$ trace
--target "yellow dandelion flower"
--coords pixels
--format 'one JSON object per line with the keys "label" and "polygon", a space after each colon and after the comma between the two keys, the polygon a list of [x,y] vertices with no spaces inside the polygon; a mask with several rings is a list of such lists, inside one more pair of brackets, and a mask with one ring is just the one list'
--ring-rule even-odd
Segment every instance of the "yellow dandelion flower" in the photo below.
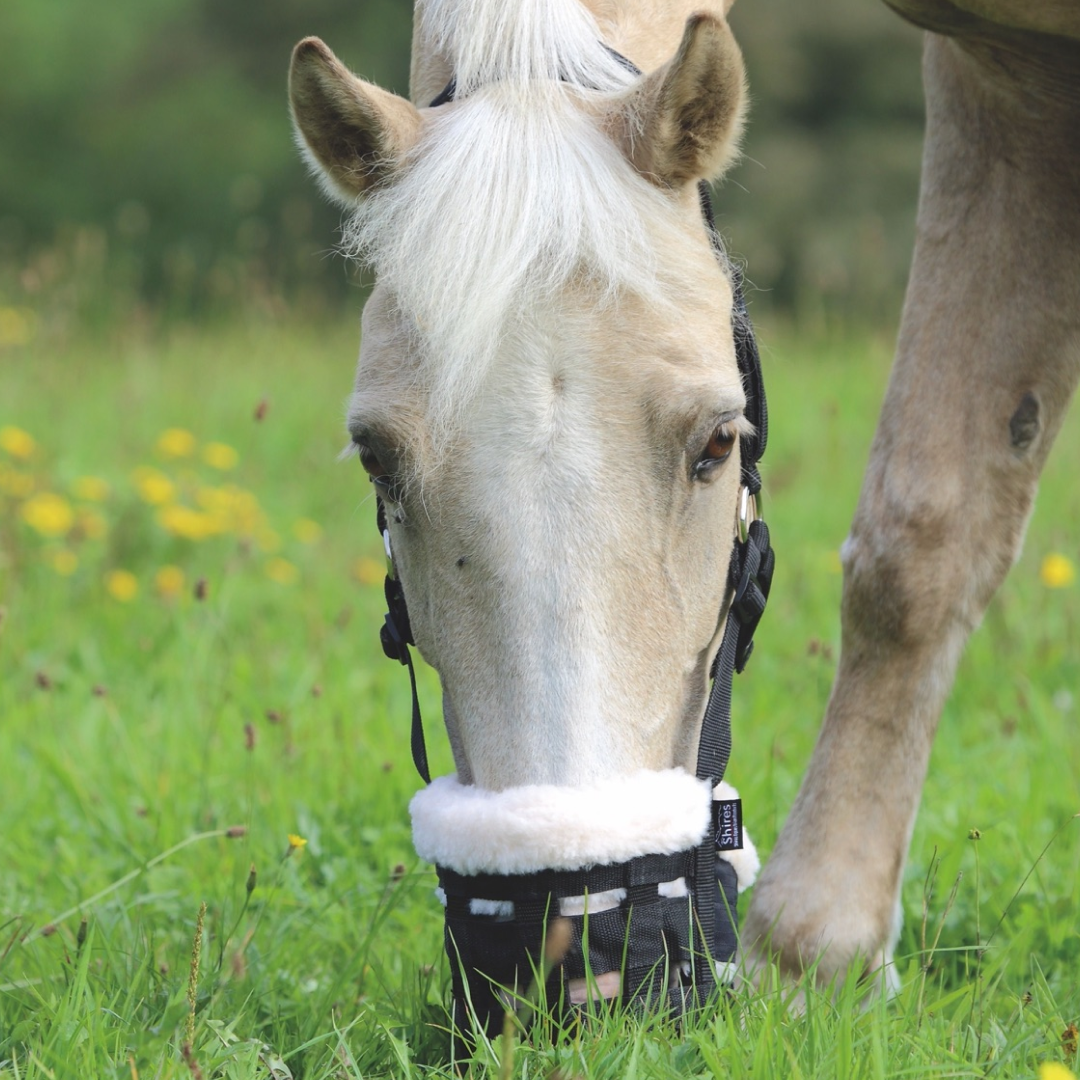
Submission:
{"label": "yellow dandelion flower", "polygon": [[218,442],[211,442],[204,447],[202,456],[205,463],[218,470],[225,471],[235,468],[239,459],[237,451],[229,445]]}
{"label": "yellow dandelion flower", "polygon": [[77,527],[86,538],[92,540],[100,539],[108,532],[108,522],[102,514],[92,509],[83,509],[77,515]]}
{"label": "yellow dandelion flower", "polygon": [[1074,1073],[1067,1067],[1063,1064],[1056,1062],[1044,1062],[1039,1065],[1038,1080],[1076,1080]]}
{"label": "yellow dandelion flower", "polygon": [[54,571],[62,576],[71,576],[78,567],[78,558],[74,552],[61,548],[48,551],[47,560]]}
{"label": "yellow dandelion flower", "polygon": [[74,522],[74,514],[70,504],[62,497],[52,492],[42,492],[26,500],[21,509],[21,516],[33,529],[43,536],[54,537],[66,534]]}
{"label": "yellow dandelion flower", "polygon": [[181,428],[169,428],[160,435],[156,444],[156,449],[159,454],[169,459],[184,458],[189,457],[194,453],[197,446],[197,441],[191,432]]}
{"label": "yellow dandelion flower", "polygon": [[352,569],[353,577],[362,584],[369,585],[381,584],[386,576],[386,563],[367,557],[361,557],[354,562]]}
{"label": "yellow dandelion flower", "polygon": [[136,469],[132,475],[133,482],[140,497],[149,505],[160,506],[173,502],[176,497],[176,486],[170,478],[158,470],[144,466]]}
{"label": "yellow dandelion flower", "polygon": [[184,573],[179,567],[172,565],[166,565],[158,570],[154,577],[154,584],[158,595],[165,599],[173,599],[180,595],[184,587]]}
{"label": "yellow dandelion flower", "polygon": [[31,309],[8,307],[0,307],[0,347],[26,345],[32,340],[36,327],[36,315]]}
{"label": "yellow dandelion flower", "polygon": [[288,834],[289,849],[303,849],[308,843],[307,839],[295,834]]}
{"label": "yellow dandelion flower", "polygon": [[35,485],[34,479],[31,475],[19,472],[0,460],[0,494],[4,494],[17,499],[24,499],[33,493]]}
{"label": "yellow dandelion flower", "polygon": [[138,594],[138,582],[134,574],[129,571],[121,569],[111,570],[106,576],[105,581],[106,589],[113,598],[124,603],[131,601]]}
{"label": "yellow dandelion flower", "polygon": [[178,504],[161,507],[157,515],[158,522],[169,533],[180,538],[195,541],[200,541],[220,533],[221,529],[220,525],[212,515]]}
{"label": "yellow dandelion flower", "polygon": [[265,568],[266,575],[272,580],[283,585],[293,584],[299,576],[297,568],[289,561],[280,557],[274,557],[267,562]]}
{"label": "yellow dandelion flower", "polygon": [[317,544],[323,535],[322,527],[316,522],[306,517],[293,522],[293,532],[296,539],[305,544]]}
{"label": "yellow dandelion flower", "polygon": [[12,456],[21,459],[27,459],[33,454],[36,448],[36,443],[32,436],[24,430],[14,426],[0,427],[0,448]]}
{"label": "yellow dandelion flower", "polygon": [[72,485],[72,495],[81,500],[95,502],[103,502],[109,497],[110,487],[107,482],[97,476],[83,476],[76,479]]}
{"label": "yellow dandelion flower", "polygon": [[1075,566],[1069,558],[1059,553],[1049,553],[1043,560],[1040,567],[1040,579],[1047,588],[1062,588],[1070,586],[1074,583],[1076,576]]}
{"label": "yellow dandelion flower", "polygon": [[275,531],[261,523],[256,526],[254,533],[255,539],[261,551],[265,553],[272,553],[280,549],[281,543],[280,537]]}

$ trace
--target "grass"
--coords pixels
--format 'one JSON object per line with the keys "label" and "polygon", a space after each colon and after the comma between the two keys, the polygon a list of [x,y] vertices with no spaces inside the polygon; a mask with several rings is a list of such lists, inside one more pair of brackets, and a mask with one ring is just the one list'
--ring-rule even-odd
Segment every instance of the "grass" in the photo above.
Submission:
{"label": "grass", "polygon": [[[85,1077],[329,1077],[451,1075],[446,1006],[448,978],[432,872],[413,856],[405,808],[417,785],[408,750],[408,678],[380,655],[377,633],[382,607],[373,506],[356,462],[337,463],[356,329],[236,327],[146,344],[23,347],[0,354],[0,422],[31,433],[38,447],[26,460],[0,451],[8,469],[105,520],[103,536],[44,538],[0,500],[0,1079]],[[1075,736],[1080,668],[1078,587],[1047,588],[1039,573],[1047,554],[1080,563],[1080,489],[1072,482],[1080,431],[1073,417],[1050,462],[1024,554],[971,643],[943,718],[905,880],[900,995],[865,1007],[850,984],[834,996],[810,994],[804,1016],[788,1013],[782,989],[740,993],[680,1029],[657,1018],[605,1017],[555,1041],[480,1047],[473,1076],[704,1077],[1034,1076],[1041,1061],[1078,1065],[1068,1025],[1080,1018],[1080,745]],[[780,568],[753,662],[737,686],[732,780],[741,788],[755,841],[767,852],[792,801],[815,736],[836,662],[840,579],[835,552],[850,520],[888,367],[889,346],[869,339],[809,344],[781,331],[765,336],[773,427],[765,480]],[[130,474],[141,466],[157,470],[190,493],[231,485],[257,499],[258,523],[192,540],[163,526]],[[433,673],[420,673],[434,773],[450,770]],[[166,458],[154,447],[170,427],[192,432],[198,447],[192,457]],[[197,457],[211,440],[234,448],[239,464],[224,473]],[[86,474],[108,482],[108,499],[80,504],[71,487]],[[118,597],[114,571],[132,575],[135,595]],[[156,576],[167,566],[182,576],[165,589]],[[192,976],[195,937],[202,939],[197,979]]]}

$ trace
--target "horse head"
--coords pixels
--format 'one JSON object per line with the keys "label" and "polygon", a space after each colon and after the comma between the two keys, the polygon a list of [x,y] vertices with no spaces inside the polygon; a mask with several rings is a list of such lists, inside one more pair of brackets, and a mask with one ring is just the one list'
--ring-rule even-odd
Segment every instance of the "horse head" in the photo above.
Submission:
{"label": "horse head", "polygon": [[439,674],[457,777],[439,779],[413,801],[414,831],[419,853],[458,874],[531,874],[545,869],[568,870],[694,848],[708,828],[710,792],[694,772],[710,674],[730,603],[729,573],[740,491],[740,438],[752,431],[734,341],[736,282],[700,207],[699,182],[717,177],[736,152],[744,101],[742,60],[723,16],[694,15],[671,59],[645,74],[606,45],[592,16],[574,1],[505,5],[429,0],[417,31],[454,82],[430,107],[420,107],[354,77],[317,38],[302,41],[294,52],[289,93],[301,147],[328,193],[348,207],[345,248],[374,266],[377,282],[364,310],[362,344],[347,424],[361,464],[376,487],[417,647]]}

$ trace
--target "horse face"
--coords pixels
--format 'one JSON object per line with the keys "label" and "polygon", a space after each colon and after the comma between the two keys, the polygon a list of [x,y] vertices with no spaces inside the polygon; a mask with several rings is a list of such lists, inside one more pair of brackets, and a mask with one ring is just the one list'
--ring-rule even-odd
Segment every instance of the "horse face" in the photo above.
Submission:
{"label": "horse face", "polygon": [[742,68],[724,24],[704,18],[692,21],[672,63],[613,92],[591,94],[563,84],[494,84],[446,106],[422,111],[353,80],[320,44],[302,43],[293,64],[293,108],[306,147],[332,190],[363,199],[349,235],[373,259],[380,281],[366,306],[356,387],[349,410],[349,431],[386,507],[393,550],[417,645],[442,678],[445,716],[461,780],[493,790],[538,783],[581,787],[641,770],[693,765],[708,673],[722,623],[739,483],[738,443],[745,400],[732,346],[732,286],[714,256],[698,205],[695,182],[729,157],[740,115]]}

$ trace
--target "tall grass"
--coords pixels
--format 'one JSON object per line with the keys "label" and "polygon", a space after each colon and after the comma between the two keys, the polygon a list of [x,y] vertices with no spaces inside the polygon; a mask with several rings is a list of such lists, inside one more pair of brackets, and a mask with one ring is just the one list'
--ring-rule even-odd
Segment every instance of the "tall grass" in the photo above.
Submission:
{"label": "tall grass", "polygon": [[[78,566],[65,576],[48,550],[69,540],[41,537],[7,501],[0,545],[0,1077],[329,1077],[449,1075],[448,978],[432,872],[412,855],[405,805],[418,784],[408,755],[408,680],[382,658],[376,637],[382,609],[373,505],[355,462],[337,463],[356,329],[248,325],[121,345],[16,345],[0,357],[0,423],[32,434],[37,450],[6,465],[63,494],[87,474],[107,481],[106,536],[78,547]],[[785,987],[740,991],[682,1027],[660,1018],[605,1017],[550,1045],[524,1037],[479,1048],[472,1075],[631,1077],[714,1075],[757,1077],[1032,1076],[1044,1060],[1078,1065],[1068,1026],[1080,1016],[1080,745],[1075,738],[1080,671],[1078,586],[1048,587],[1040,573],[1049,554],[1080,563],[1080,491],[1072,481],[1080,430],[1071,422],[1051,460],[1024,554],[970,645],[943,719],[905,881],[900,993],[893,1001],[863,1001],[853,981],[834,994],[810,992],[801,1016],[787,1010]],[[753,662],[737,687],[732,780],[741,788],[754,838],[767,852],[791,803],[815,736],[837,658],[839,579],[836,551],[851,515],[888,364],[887,344],[865,338],[808,344],[782,331],[764,335],[773,424],[765,479],[780,568]],[[157,440],[169,427],[190,431],[198,448],[220,441],[238,452],[227,481],[254,494],[281,547],[274,552],[228,532],[193,540],[167,532],[130,477],[146,465],[192,485],[202,459],[162,460]],[[434,772],[450,770],[433,673],[420,672]],[[182,571],[182,591],[160,590],[154,574],[166,563]],[[118,598],[107,574],[129,570],[137,592]],[[272,576],[272,559],[285,559],[295,572]],[[299,540],[298,520],[322,527]]]}

